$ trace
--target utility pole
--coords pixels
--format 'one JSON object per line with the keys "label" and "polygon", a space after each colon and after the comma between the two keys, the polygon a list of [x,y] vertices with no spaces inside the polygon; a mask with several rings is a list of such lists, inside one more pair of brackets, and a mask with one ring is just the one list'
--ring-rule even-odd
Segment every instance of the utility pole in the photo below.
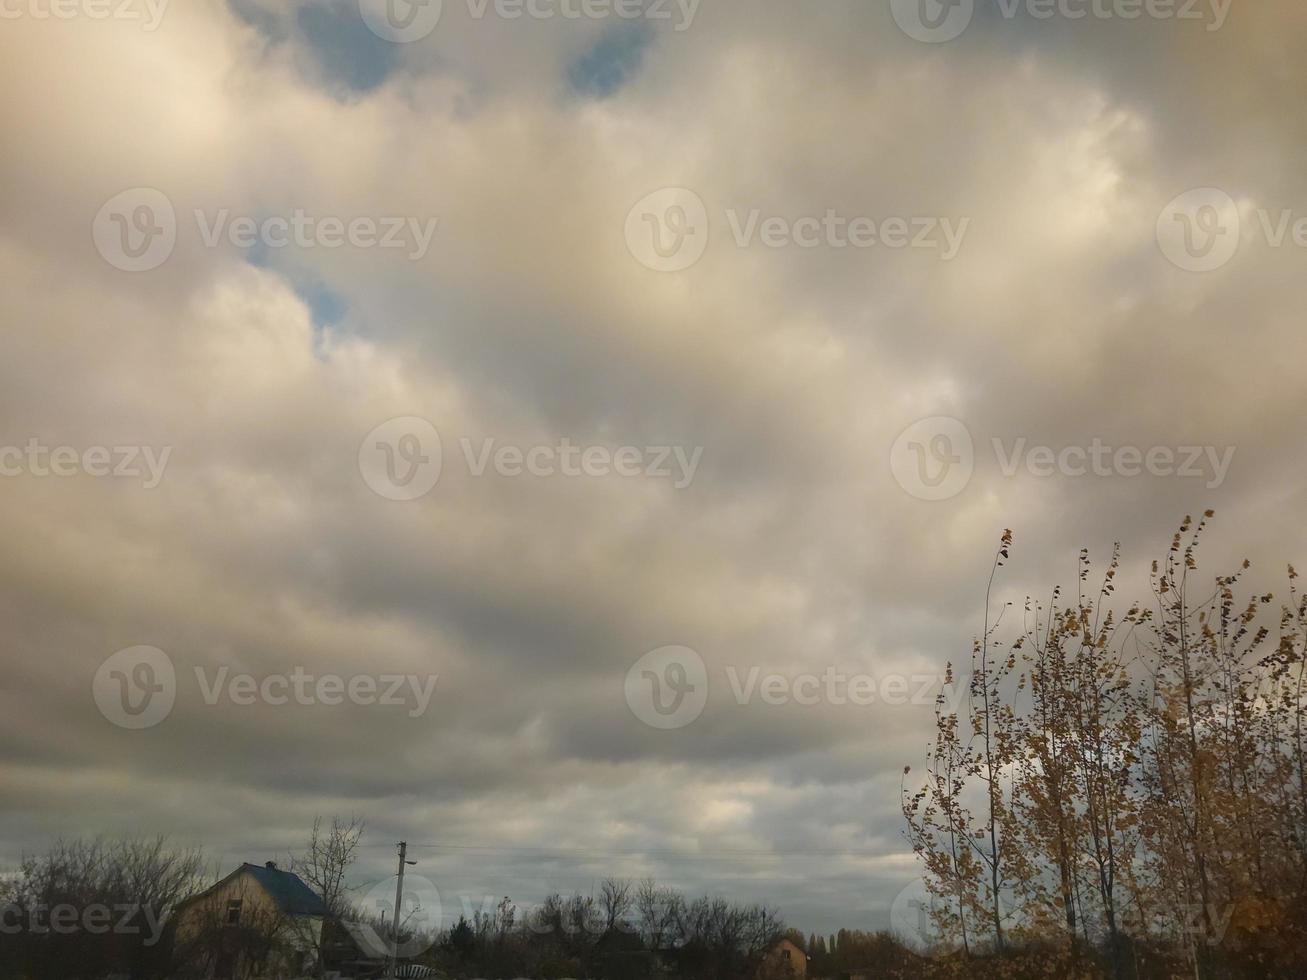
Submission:
{"label": "utility pole", "polygon": [[399,857],[396,894],[393,918],[393,934],[390,969],[387,976],[394,978],[397,974],[399,941],[400,917],[402,907],[403,885],[406,865],[417,864],[406,860],[407,844],[404,840],[398,843]]}

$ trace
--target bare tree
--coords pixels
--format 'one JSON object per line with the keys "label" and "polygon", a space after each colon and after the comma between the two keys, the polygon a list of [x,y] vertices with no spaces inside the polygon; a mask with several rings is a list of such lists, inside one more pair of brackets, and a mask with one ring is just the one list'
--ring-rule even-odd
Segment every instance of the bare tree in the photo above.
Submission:
{"label": "bare tree", "polygon": [[654,878],[644,878],[636,889],[635,902],[641,936],[648,947],[657,950],[665,948],[670,942],[682,917],[684,900],[680,893],[673,889],[658,885]]}
{"label": "bare tree", "polygon": [[[1010,651],[1022,651],[1023,670],[999,650],[989,618],[973,657],[968,742],[960,717],[937,703],[935,742],[924,787],[902,796],[909,838],[923,863],[937,924],[967,941],[969,922],[986,921],[1001,951],[1023,941],[1057,939],[1059,963],[1088,965],[1095,958],[1117,977],[1140,976],[1141,961],[1164,949],[1165,971],[1195,976],[1299,976],[1307,965],[1307,601],[1298,594],[1293,566],[1274,644],[1269,594],[1236,595],[1249,563],[1233,574],[1201,579],[1196,554],[1210,511],[1198,523],[1186,517],[1151,577],[1156,609],[1136,602],[1120,617],[1111,606],[1120,559],[1115,548],[1101,586],[1089,591],[1087,552],[1082,552],[1076,598],[1063,604],[1056,589],[1047,609],[1026,600],[1026,626]],[[1006,532],[995,568],[1006,558],[1011,538]],[[1018,900],[1007,909],[996,900],[1001,891]],[[973,821],[967,807],[983,807],[982,816]]]}
{"label": "bare tree", "polygon": [[338,924],[350,916],[351,904],[346,879],[349,869],[356,859],[356,851],[365,826],[361,818],[353,817],[346,821],[334,816],[330,828],[325,830],[320,816],[315,819],[305,851],[291,857],[291,870],[321,897],[327,911],[321,929],[311,937],[317,953],[317,969],[319,977],[325,976],[327,950],[339,935]]}
{"label": "bare tree", "polygon": [[[15,965],[23,976],[72,978],[122,972],[146,978],[164,976],[169,969],[166,918],[177,905],[200,889],[202,858],[198,851],[171,848],[163,837],[114,841],[98,838],[91,840],[59,840],[43,855],[25,857],[5,889],[4,928],[0,930],[0,962]],[[53,916],[65,920],[64,926],[50,927]]]}
{"label": "bare tree", "polygon": [[624,879],[610,878],[605,879],[601,884],[600,909],[605,931],[617,930],[630,931],[632,927],[627,918],[634,907],[634,897],[632,893],[632,882]]}

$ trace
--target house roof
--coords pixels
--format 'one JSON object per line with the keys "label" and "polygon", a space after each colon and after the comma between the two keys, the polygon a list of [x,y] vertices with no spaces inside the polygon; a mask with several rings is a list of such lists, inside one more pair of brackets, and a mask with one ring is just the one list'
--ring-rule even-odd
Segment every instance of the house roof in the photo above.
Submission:
{"label": "house roof", "polygon": [[294,915],[326,915],[327,909],[322,899],[295,874],[272,867],[243,863],[239,871],[251,874],[272,898],[282,912]]}
{"label": "house roof", "polygon": [[233,879],[243,874],[249,874],[264,890],[282,913],[289,915],[303,915],[326,916],[327,909],[322,899],[296,874],[266,865],[256,865],[246,862],[220,881],[182,902],[181,906],[188,906],[204,898]]}

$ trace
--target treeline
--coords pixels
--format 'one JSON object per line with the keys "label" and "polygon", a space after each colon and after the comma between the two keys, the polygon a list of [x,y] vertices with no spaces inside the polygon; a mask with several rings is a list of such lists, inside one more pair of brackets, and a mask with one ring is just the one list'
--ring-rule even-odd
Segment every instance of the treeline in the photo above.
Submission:
{"label": "treeline", "polygon": [[[59,840],[46,853],[24,857],[17,868],[0,872],[0,980],[101,980],[110,977],[150,980],[205,976],[235,952],[242,971],[259,969],[290,948],[309,953],[323,975],[332,951],[325,945],[342,935],[339,929],[305,933],[284,917],[250,908],[237,927],[196,914],[190,934],[179,939],[177,910],[233,869],[208,866],[200,849],[175,849],[163,836],[149,839]],[[364,827],[360,821],[333,821],[328,829],[317,819],[303,850],[291,855],[290,866],[322,900],[334,925],[358,917],[350,904],[345,878]]]}
{"label": "treeline", "polygon": [[238,927],[200,914],[191,915],[191,932],[179,938],[176,911],[230,869],[208,869],[200,851],[171,849],[165,839],[59,841],[45,854],[24,858],[19,868],[0,876],[0,980],[100,980],[108,976],[146,980],[197,977],[234,969],[242,977],[283,976],[272,964],[286,961],[283,953],[311,953],[312,976],[342,969],[347,975],[376,976],[396,941],[404,961],[435,967],[448,976],[602,977],[617,980],[651,977],[718,978],[757,977],[765,951],[786,932],[778,913],[762,905],[742,905],[712,896],[692,898],[652,881],[605,880],[596,895],[553,895],[522,913],[509,899],[429,934],[414,934],[411,916],[401,916],[399,936],[394,935],[390,908],[362,907],[346,884],[364,824],[336,820],[328,827],[316,821],[305,849],[291,857],[289,865],[323,900],[328,912],[321,932],[305,932],[281,915],[242,916]]}
{"label": "treeline", "polygon": [[119,975],[135,978],[169,977],[180,967],[174,946],[170,915],[179,903],[199,891],[206,878],[200,852],[172,850],[163,838],[148,840],[59,841],[45,855],[23,858],[20,867],[0,878],[0,977],[4,980],[71,980]]}
{"label": "treeline", "polygon": [[972,651],[967,702],[951,712],[942,696],[935,707],[936,734],[922,785],[904,788],[903,807],[911,843],[922,863],[939,962],[969,962],[1039,949],[1056,976],[1298,977],[1307,975],[1307,809],[1304,661],[1307,607],[1290,566],[1286,596],[1239,595],[1248,562],[1232,574],[1203,577],[1196,554],[1210,512],[1196,524],[1187,518],[1150,575],[1152,601],[1116,611],[1119,548],[1094,586],[1087,554],[1082,552],[1075,596],[1054,589],[1045,603],[1028,599],[1016,616],[1008,603],[991,608],[995,577],[1010,555],[1012,533],[1005,531],[991,572],[984,629]]}
{"label": "treeline", "polygon": [[651,977],[716,978],[754,977],[762,966],[762,954],[785,934],[784,924],[777,912],[761,905],[741,905],[713,896],[690,898],[649,878],[638,883],[610,878],[602,883],[598,896],[553,894],[523,915],[507,897],[493,910],[462,917],[449,929],[441,933],[424,960],[455,977],[599,977],[626,980]]}
{"label": "treeline", "polygon": [[879,979],[919,977],[925,976],[926,963],[923,957],[904,944],[902,940],[888,932],[869,933],[857,930],[842,929],[828,937],[812,934],[805,943],[799,942],[809,956],[808,975],[815,977],[835,977],[848,974],[863,974]]}
{"label": "treeline", "polygon": [[[1207,520],[1184,522],[1150,576],[1151,601],[1122,606],[1117,600],[1118,549],[1096,581],[1083,551],[1074,596],[1053,588],[1046,600],[994,604],[993,588],[1011,552],[1012,534],[1004,533],[990,576],[983,630],[972,651],[966,683],[968,696],[953,709],[943,693],[935,705],[935,736],[921,784],[903,786],[903,813],[929,895],[927,931],[907,938],[851,931],[804,939],[769,908],[685,895],[654,882],[605,881],[595,895],[554,895],[522,912],[508,899],[427,936],[397,937],[412,959],[453,977],[687,978],[784,977],[790,968],[764,955],[783,936],[806,952],[809,978],[864,974],[883,980],[926,978],[1072,978],[1233,980],[1307,977],[1307,604],[1290,566],[1285,595],[1243,595],[1247,563],[1231,574],[1202,576],[1196,559]],[[215,880],[198,851],[174,850],[161,840],[63,842],[0,877],[0,980],[153,980],[204,974],[215,960],[202,944],[174,942],[171,912]],[[392,943],[389,918],[355,906],[348,883],[363,824],[319,821],[290,866],[323,900],[330,913],[313,950],[316,974],[369,957],[357,942],[361,930]]]}

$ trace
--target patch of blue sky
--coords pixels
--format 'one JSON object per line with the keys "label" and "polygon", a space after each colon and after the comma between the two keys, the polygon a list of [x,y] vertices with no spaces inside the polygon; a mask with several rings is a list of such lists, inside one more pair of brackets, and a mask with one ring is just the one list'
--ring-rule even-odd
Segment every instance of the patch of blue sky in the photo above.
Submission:
{"label": "patch of blue sky", "polygon": [[568,81],[575,92],[583,96],[600,99],[611,97],[623,87],[639,70],[646,51],[654,39],[655,33],[649,22],[634,22],[620,23],[607,31],[585,52],[572,63],[568,70]]}

